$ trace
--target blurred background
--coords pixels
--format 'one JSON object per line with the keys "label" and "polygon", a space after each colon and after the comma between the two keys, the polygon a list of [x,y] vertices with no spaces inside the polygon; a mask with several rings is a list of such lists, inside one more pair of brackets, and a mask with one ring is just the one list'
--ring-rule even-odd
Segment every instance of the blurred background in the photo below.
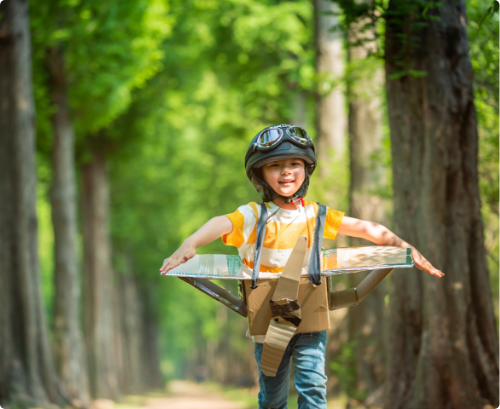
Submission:
{"label": "blurred background", "polygon": [[[0,6],[0,394],[2,408],[107,406],[135,395],[155,397],[171,408],[210,407],[207,398],[222,397],[213,407],[257,407],[257,368],[243,318],[176,278],[159,276],[160,264],[193,232],[212,217],[233,212],[240,205],[260,200],[244,173],[244,156],[251,138],[264,127],[285,122],[303,126],[314,139],[320,163],[307,196],[355,217],[382,223],[416,247],[447,275],[439,281],[415,269],[396,271],[359,306],[332,312],[327,354],[328,390],[331,408],[486,408],[498,406],[499,174],[498,2],[483,0],[405,0],[293,0],[85,0],[4,0]],[[219,240],[199,249],[198,253],[238,254]],[[356,285],[357,276],[338,279],[337,290]],[[364,244],[341,236],[327,247]],[[182,403],[183,395],[193,395],[203,406]],[[146,405],[141,399],[127,405]]]}

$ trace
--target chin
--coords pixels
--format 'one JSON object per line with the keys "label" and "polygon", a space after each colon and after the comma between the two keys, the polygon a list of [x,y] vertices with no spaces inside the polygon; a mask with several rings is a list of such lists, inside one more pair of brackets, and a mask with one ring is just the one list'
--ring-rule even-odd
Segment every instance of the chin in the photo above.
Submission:
{"label": "chin", "polygon": [[294,195],[297,191],[298,189],[296,190],[291,190],[283,191],[284,190],[275,191],[280,195],[286,197],[290,197]]}

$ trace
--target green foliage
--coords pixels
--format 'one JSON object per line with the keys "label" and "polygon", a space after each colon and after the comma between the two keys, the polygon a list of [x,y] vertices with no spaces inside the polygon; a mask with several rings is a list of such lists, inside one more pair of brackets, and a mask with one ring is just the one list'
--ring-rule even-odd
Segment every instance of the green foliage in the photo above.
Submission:
{"label": "green foliage", "polygon": [[[413,0],[378,0],[363,2],[359,2],[352,0],[331,0],[339,5],[342,11],[340,29],[348,33],[355,25],[358,35],[354,37],[348,35],[350,46],[362,46],[375,40],[377,47],[375,53],[378,57],[386,59],[385,50],[388,45],[398,51],[391,56],[390,62],[398,69],[387,78],[392,79],[397,79],[407,76],[418,77],[425,77],[427,73],[412,66],[413,54],[422,46],[420,32],[427,27],[429,21],[439,20],[438,11],[443,6],[443,1]],[[385,28],[389,23],[391,27],[391,32],[395,33],[391,39],[392,44],[386,44]],[[370,36],[363,35],[367,31],[375,34],[375,39]]]}
{"label": "green foliage", "polygon": [[475,101],[478,123],[479,147],[479,160],[478,164],[480,192],[482,207],[483,222],[485,227],[485,238],[494,304],[496,313],[498,313],[499,285],[499,166],[499,62],[498,58],[499,52],[499,25],[498,2],[494,1],[490,4],[476,0],[467,0],[468,30],[470,41],[470,53],[474,74],[474,87]]}
{"label": "green foliage", "polygon": [[51,217],[51,210],[48,192],[49,181],[51,176],[50,169],[46,160],[42,155],[38,155],[37,160],[37,171],[39,182],[37,185],[37,198],[36,205],[38,224],[37,236],[38,242],[39,268],[41,280],[41,286],[42,298],[46,313],[50,324],[52,316],[54,288],[53,283],[54,259],[54,236]]}
{"label": "green foliage", "polygon": [[498,0],[492,0],[491,3],[490,7],[488,7],[484,13],[482,18],[479,22],[479,27],[481,27],[484,21],[488,18],[492,18],[496,15],[498,15],[499,9],[499,4]]}
{"label": "green foliage", "polygon": [[162,42],[170,31],[171,21],[167,14],[168,9],[165,0],[137,0],[100,2],[96,1],[65,0],[46,2],[38,1],[30,2],[31,12],[31,23],[34,53],[35,91],[38,112],[42,114],[39,121],[39,134],[50,141],[51,130],[48,123],[51,110],[49,101],[48,78],[46,70],[48,49],[61,49],[65,60],[65,73],[72,111],[73,124],[80,138],[88,134],[92,134],[107,126],[128,107],[131,101],[131,90],[140,87],[160,69],[163,56]]}
{"label": "green foliage", "polygon": [[361,402],[367,398],[365,394],[357,390],[354,386],[356,383],[356,358],[355,353],[357,342],[357,340],[352,340],[343,343],[338,354],[335,356],[330,364],[330,367],[339,383],[339,389],[346,392],[348,396]]}
{"label": "green foliage", "polygon": [[[349,46],[357,47],[362,46],[375,40],[377,47],[374,54],[383,59],[383,51],[384,47],[383,38],[383,24],[384,18],[388,4],[388,0],[377,0],[360,2],[351,0],[330,0],[337,4],[341,11],[338,13],[339,27],[332,27],[331,31],[339,30],[344,32],[348,41]],[[355,25],[358,36],[355,37],[348,35]],[[369,36],[363,35],[368,32]]]}

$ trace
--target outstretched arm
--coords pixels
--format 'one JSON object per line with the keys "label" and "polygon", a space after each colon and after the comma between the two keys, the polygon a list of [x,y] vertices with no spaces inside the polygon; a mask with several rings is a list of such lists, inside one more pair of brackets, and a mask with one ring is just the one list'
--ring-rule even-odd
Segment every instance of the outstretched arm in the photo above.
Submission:
{"label": "outstretched arm", "polygon": [[412,249],[412,255],[416,267],[434,276],[441,277],[445,275],[441,271],[433,267],[431,263],[427,260],[411,245],[404,241],[384,226],[376,223],[345,216],[342,221],[338,233],[340,234],[365,239],[370,241],[378,245],[388,246],[405,247]]}
{"label": "outstretched arm", "polygon": [[231,232],[233,228],[231,220],[225,216],[219,216],[213,218],[206,223],[197,231],[183,242],[179,249],[172,254],[164,263],[160,269],[162,276],[170,270],[187,261],[196,255],[196,249],[215,240],[223,235]]}

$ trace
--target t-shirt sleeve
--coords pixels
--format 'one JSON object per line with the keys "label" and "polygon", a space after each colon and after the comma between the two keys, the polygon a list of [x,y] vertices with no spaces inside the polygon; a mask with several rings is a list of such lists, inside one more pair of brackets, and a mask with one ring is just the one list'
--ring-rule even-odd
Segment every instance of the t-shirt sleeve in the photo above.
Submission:
{"label": "t-shirt sleeve", "polygon": [[230,219],[233,225],[233,229],[230,233],[222,235],[222,240],[224,244],[234,246],[239,248],[244,242],[243,230],[244,224],[244,215],[238,208],[235,212],[224,215]]}
{"label": "t-shirt sleeve", "polygon": [[224,244],[234,246],[239,248],[247,241],[252,242],[255,238],[255,230],[257,219],[258,221],[259,210],[255,201],[248,204],[241,206],[233,213],[224,215],[231,220],[233,227],[232,233],[225,234],[221,237]]}
{"label": "t-shirt sleeve", "polygon": [[344,212],[338,211],[327,207],[327,211],[325,220],[324,237],[332,240],[336,239],[340,225],[344,216]]}

